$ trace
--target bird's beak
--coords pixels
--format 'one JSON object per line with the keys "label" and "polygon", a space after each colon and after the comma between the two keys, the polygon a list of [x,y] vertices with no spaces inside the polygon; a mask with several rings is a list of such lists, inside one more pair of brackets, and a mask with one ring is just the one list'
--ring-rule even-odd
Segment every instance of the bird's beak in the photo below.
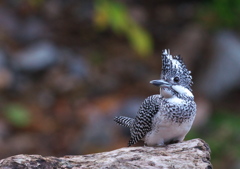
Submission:
{"label": "bird's beak", "polygon": [[151,81],[150,82],[150,83],[156,86],[163,87],[171,87],[171,84],[167,82],[164,80],[153,80]]}

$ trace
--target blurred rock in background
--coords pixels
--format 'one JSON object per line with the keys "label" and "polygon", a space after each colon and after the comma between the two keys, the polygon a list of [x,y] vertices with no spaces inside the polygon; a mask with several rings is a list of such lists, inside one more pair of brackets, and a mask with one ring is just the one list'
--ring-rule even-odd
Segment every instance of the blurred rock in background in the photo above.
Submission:
{"label": "blurred rock in background", "polygon": [[212,51],[213,55],[211,59],[211,62],[209,66],[205,68],[204,73],[200,79],[199,77],[199,81],[198,85],[200,89],[199,90],[203,92],[203,94],[210,99],[215,100],[220,100],[234,89],[239,89],[240,81],[240,77],[238,73],[240,70],[240,40],[239,35],[232,31],[221,31],[217,32],[213,38],[213,47]]}

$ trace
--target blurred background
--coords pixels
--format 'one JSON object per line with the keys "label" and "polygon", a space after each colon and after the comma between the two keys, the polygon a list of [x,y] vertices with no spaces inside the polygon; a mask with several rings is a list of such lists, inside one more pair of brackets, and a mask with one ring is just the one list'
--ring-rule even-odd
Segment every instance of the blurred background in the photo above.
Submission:
{"label": "blurred background", "polygon": [[198,110],[196,119],[193,127],[185,139],[201,138],[209,144],[212,151],[211,156],[214,167],[220,169],[229,168],[238,169],[240,165],[240,71],[240,0],[181,0],[177,1],[167,0],[77,0],[8,0],[0,2],[0,159],[17,154],[38,154],[46,156],[58,156],[93,153],[111,150],[127,146],[130,131],[113,123],[113,117],[119,115],[134,117],[140,105],[147,96],[159,93],[159,89],[149,84],[150,80],[159,79],[161,68],[161,51],[166,48],[170,48],[173,55],[181,54],[187,66],[192,72],[194,82],[193,89]]}

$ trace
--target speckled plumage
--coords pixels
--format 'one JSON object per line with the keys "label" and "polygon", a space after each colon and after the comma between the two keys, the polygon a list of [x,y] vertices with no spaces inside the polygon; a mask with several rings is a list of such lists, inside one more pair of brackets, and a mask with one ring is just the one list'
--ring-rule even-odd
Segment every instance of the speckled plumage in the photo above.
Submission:
{"label": "speckled plumage", "polygon": [[144,140],[145,145],[150,146],[162,146],[170,143],[181,142],[189,131],[191,127],[195,117],[196,111],[196,105],[194,101],[194,97],[191,91],[192,79],[191,73],[186,67],[182,59],[178,56],[172,57],[169,52],[169,50],[164,50],[162,54],[162,65],[161,80],[156,80],[149,82],[155,85],[160,86],[160,94],[150,96],[146,98],[140,107],[135,118],[124,117],[124,116],[115,117],[115,121],[119,124],[130,128],[131,137],[128,144],[130,146],[136,143],[140,140]]}

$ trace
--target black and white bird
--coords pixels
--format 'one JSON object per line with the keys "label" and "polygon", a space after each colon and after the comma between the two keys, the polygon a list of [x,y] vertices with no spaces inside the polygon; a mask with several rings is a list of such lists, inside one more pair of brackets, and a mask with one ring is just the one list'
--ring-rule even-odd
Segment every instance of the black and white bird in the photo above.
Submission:
{"label": "black and white bird", "polygon": [[189,131],[192,125],[195,118],[196,112],[196,104],[194,101],[194,96],[192,93],[191,84],[192,86],[192,77],[186,66],[180,56],[174,56],[170,55],[170,51],[165,49],[162,53],[162,65],[161,80],[153,80],[149,82],[152,84],[160,87],[160,94],[150,96],[144,100],[135,118],[131,118],[122,116],[115,117],[114,121],[123,126],[130,128],[131,137],[129,141],[128,146],[130,146],[136,143],[140,140],[143,140],[146,146],[162,146],[173,143],[182,142]]}

